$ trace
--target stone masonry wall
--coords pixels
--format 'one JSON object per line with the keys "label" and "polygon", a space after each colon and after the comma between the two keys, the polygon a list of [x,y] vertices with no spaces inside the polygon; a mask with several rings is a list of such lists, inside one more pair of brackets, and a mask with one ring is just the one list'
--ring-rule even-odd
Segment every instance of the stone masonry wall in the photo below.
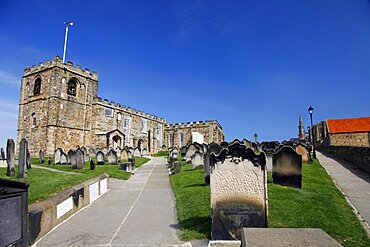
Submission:
{"label": "stone masonry wall", "polygon": [[369,132],[359,132],[357,133],[346,133],[330,134],[330,145],[333,146],[345,146],[364,147],[370,147]]}

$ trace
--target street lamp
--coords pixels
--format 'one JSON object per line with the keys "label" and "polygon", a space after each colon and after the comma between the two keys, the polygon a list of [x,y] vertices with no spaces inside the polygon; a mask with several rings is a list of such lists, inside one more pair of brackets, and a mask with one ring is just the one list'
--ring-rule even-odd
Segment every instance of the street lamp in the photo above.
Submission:
{"label": "street lamp", "polygon": [[313,153],[313,158],[317,159],[316,158],[316,154],[315,141],[315,136],[313,126],[313,118],[312,120],[313,110],[314,110],[310,104],[310,108],[309,106],[308,111],[310,115],[311,128],[312,136]]}
{"label": "street lamp", "polygon": [[258,134],[256,133],[254,135],[256,145],[257,143]]}
{"label": "street lamp", "polygon": [[68,22],[64,22],[66,26],[65,37],[64,45],[63,56],[63,63],[65,63],[66,46],[67,44],[68,30],[69,26],[73,26],[73,22],[67,21]]}

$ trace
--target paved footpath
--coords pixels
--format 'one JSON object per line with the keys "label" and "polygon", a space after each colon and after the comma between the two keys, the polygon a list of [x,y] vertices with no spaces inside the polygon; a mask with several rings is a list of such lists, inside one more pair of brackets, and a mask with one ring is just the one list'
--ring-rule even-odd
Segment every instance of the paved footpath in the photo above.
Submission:
{"label": "paved footpath", "polygon": [[339,161],[334,159],[319,152],[317,152],[317,157],[322,165],[336,182],[337,184],[346,195],[350,202],[354,206],[361,216],[367,223],[367,230],[368,234],[370,233],[369,229],[370,219],[370,175],[354,166],[345,162]]}
{"label": "paved footpath", "polygon": [[140,246],[144,247],[155,246],[175,246],[180,245],[177,217],[175,205],[175,198],[169,180],[168,172],[165,164],[165,158],[153,158],[139,169],[129,180],[125,181],[114,179],[110,179],[110,190],[90,206],[79,212],[60,225],[38,242],[36,246],[111,246],[134,247]]}

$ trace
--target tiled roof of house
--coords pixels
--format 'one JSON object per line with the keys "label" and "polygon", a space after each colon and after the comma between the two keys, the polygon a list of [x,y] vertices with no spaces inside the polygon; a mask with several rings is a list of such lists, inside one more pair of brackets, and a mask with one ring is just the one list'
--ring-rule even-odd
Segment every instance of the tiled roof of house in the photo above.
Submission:
{"label": "tiled roof of house", "polygon": [[343,133],[364,132],[370,132],[370,117],[362,117],[360,118],[349,118],[345,119],[327,120],[328,127],[329,129],[329,133],[335,134],[336,133]]}

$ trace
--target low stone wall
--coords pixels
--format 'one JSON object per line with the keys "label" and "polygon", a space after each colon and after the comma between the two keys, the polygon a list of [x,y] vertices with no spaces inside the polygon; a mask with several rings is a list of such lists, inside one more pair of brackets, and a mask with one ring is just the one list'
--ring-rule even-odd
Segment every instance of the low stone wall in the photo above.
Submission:
{"label": "low stone wall", "polygon": [[330,154],[337,158],[348,162],[367,172],[368,173],[370,173],[370,147],[362,147],[340,146],[321,146],[317,148],[317,149],[322,152]]}
{"label": "low stone wall", "polygon": [[33,244],[57,225],[59,224],[84,207],[90,204],[103,194],[108,190],[108,181],[109,177],[106,173],[98,177],[91,179],[67,189],[48,199],[37,203],[31,204],[28,211],[29,215],[29,236],[30,244]]}

